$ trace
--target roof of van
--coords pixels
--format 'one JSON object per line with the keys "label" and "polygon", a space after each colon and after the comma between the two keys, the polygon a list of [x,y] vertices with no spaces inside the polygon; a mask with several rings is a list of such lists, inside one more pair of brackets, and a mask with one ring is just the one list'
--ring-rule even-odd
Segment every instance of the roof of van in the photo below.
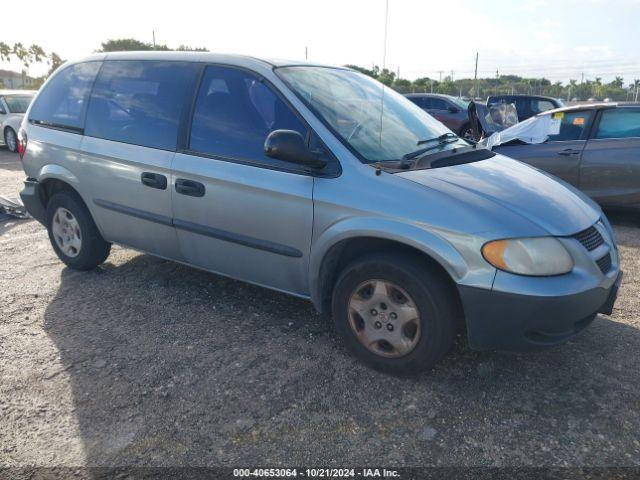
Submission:
{"label": "roof of van", "polygon": [[162,60],[185,61],[216,63],[231,63],[235,64],[259,62],[268,65],[276,67],[289,66],[316,66],[345,69],[347,68],[339,66],[314,62],[295,60],[267,58],[260,58],[247,55],[204,52],[162,51],[128,51],[124,52],[117,52],[97,53],[77,61],[104,60]]}

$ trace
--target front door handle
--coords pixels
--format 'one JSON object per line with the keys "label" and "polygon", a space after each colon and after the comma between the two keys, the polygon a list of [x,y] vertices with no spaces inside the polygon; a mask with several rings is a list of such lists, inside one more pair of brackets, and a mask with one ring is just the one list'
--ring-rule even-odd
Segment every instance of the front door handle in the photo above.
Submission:
{"label": "front door handle", "polygon": [[569,148],[567,148],[556,153],[559,155],[568,156],[572,155],[576,155],[580,153],[580,150]]}
{"label": "front door handle", "polygon": [[145,185],[149,187],[164,190],[167,188],[167,178],[163,175],[155,173],[149,172],[142,172],[141,177],[141,182]]}
{"label": "front door handle", "polygon": [[185,195],[197,197],[203,197],[205,193],[205,187],[202,183],[191,180],[186,179],[178,178],[175,183],[175,188],[176,192]]}

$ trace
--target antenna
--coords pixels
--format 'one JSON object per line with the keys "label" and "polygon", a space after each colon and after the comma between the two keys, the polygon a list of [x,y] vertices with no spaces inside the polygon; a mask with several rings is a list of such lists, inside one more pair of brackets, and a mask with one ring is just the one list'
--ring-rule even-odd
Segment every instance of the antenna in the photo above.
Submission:
{"label": "antenna", "polygon": [[[382,70],[384,71],[386,64],[387,41],[388,27],[388,14],[389,0],[386,0],[385,5],[385,16],[384,39],[383,53]],[[382,143],[383,118],[384,106],[385,86],[383,85],[381,97],[380,127],[379,134],[379,145],[383,144]]]}
{"label": "antenna", "polygon": [[382,65],[382,69],[384,70],[386,66],[387,41],[388,27],[388,14],[389,0],[386,0],[385,13],[385,18],[384,37],[383,56]]}

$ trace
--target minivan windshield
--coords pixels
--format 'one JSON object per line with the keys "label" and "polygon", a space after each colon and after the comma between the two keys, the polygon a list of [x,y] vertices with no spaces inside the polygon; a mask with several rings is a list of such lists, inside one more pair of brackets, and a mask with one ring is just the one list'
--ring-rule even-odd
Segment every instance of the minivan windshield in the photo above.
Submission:
{"label": "minivan windshield", "polygon": [[454,137],[452,141],[438,142],[435,147],[428,150],[429,154],[469,145],[461,139],[457,139],[446,127],[403,96],[373,79],[358,72],[337,68],[309,66],[288,66],[275,69],[278,75],[315,114],[329,126],[342,142],[360,157],[361,161],[369,163],[391,161],[398,161],[420,149],[427,142],[432,142],[447,133]]}
{"label": "minivan windshield", "polygon": [[12,113],[25,114],[34,96],[32,95],[8,95],[4,97],[4,98],[10,112]]}

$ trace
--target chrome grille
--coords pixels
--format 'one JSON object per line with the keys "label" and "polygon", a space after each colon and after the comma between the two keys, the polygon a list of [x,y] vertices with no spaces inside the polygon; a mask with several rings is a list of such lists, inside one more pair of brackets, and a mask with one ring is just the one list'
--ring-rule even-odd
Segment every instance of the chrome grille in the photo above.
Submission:
{"label": "chrome grille", "polygon": [[592,226],[587,229],[576,234],[574,236],[588,251],[592,251],[604,243],[604,239],[600,233],[596,228]]}
{"label": "chrome grille", "polygon": [[610,253],[608,253],[596,261],[597,264],[603,274],[605,274],[609,272],[611,268],[612,264],[612,261]]}

